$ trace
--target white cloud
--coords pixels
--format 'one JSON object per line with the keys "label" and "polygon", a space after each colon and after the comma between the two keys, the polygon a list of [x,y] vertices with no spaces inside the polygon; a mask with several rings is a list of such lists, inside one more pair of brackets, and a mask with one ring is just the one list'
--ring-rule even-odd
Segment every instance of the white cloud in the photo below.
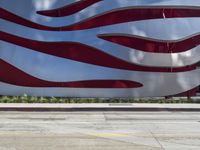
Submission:
{"label": "white cloud", "polygon": [[34,0],[32,1],[37,11],[38,10],[43,10],[51,8],[56,2],[56,0]]}
{"label": "white cloud", "polygon": [[[34,6],[36,11],[43,10],[47,10],[52,8],[52,7],[56,2],[56,0],[32,0],[33,6]],[[37,22],[38,21],[40,17],[37,15],[33,14],[31,17],[31,21],[32,20]],[[47,21],[49,21],[52,19],[49,17],[45,17],[43,18]]]}
{"label": "white cloud", "polygon": [[144,30],[140,30],[134,26],[129,27],[131,28],[131,31],[133,35],[144,36],[142,37],[147,37],[147,35]]}

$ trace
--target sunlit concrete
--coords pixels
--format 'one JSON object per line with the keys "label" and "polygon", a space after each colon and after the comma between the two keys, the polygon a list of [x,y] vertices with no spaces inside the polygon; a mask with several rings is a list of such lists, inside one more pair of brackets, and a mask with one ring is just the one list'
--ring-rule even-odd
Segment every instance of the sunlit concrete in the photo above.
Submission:
{"label": "sunlit concrete", "polygon": [[100,112],[25,112],[0,112],[0,150],[155,150],[160,150],[164,149],[169,150],[200,150],[200,112],[168,112],[170,111],[162,112],[103,112],[99,111]]}

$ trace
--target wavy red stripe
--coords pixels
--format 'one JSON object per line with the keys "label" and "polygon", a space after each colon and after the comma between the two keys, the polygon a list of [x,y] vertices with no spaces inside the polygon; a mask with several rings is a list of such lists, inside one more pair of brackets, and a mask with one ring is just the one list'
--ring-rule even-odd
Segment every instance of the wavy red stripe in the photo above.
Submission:
{"label": "wavy red stripe", "polygon": [[58,31],[60,29],[55,29],[54,27],[50,27],[38,24],[23,18],[12,13],[2,8],[0,8],[0,18],[14,23],[28,27],[41,30]]}
{"label": "wavy red stripe", "polygon": [[7,42],[20,46],[34,50],[40,52],[59,57],[73,60],[86,63],[100,66],[113,68],[120,69],[137,71],[154,72],[181,72],[185,71],[194,70],[194,69],[196,65],[192,65],[184,67],[172,68],[157,67],[153,67],[141,66],[136,64],[130,63],[113,56],[93,47],[79,43],[75,42],[45,42],[32,40],[23,38],[16,36],[0,31],[0,39],[6,42]]}
{"label": "wavy red stripe", "polygon": [[67,5],[63,7],[51,10],[49,10],[37,11],[38,14],[51,17],[59,17],[68,16],[78,12],[98,2],[103,1],[101,0],[80,0],[80,1],[73,3],[69,5]]}
{"label": "wavy red stripe", "polygon": [[122,34],[118,33],[120,34],[104,34],[98,35],[99,38],[115,43],[128,47],[143,51],[147,52],[160,53],[175,53],[184,52],[189,50],[200,45],[200,34],[192,36],[179,40],[170,41],[158,40],[144,37],[136,36],[126,34]]}
{"label": "wavy red stripe", "polygon": [[4,69],[0,71],[0,81],[5,83],[12,84],[20,86],[35,87],[58,87],[77,88],[138,88],[143,86],[142,84],[137,82],[125,80],[87,80],[83,81],[65,82],[52,82],[39,79],[28,74],[20,70],[0,59],[0,68],[2,68]]}
{"label": "wavy red stripe", "polygon": [[167,98],[174,97],[180,97],[187,96],[188,97],[195,96],[197,92],[198,87],[196,87],[194,88],[189,90],[181,93],[179,93],[175,95],[166,96]]}
{"label": "wavy red stripe", "polygon": [[110,25],[127,22],[154,19],[174,18],[194,17],[200,17],[200,7],[196,7],[196,9],[189,7],[179,7],[169,6],[167,9],[167,6],[161,7],[150,6],[146,7],[130,7],[117,9],[107,12],[100,14],[82,21],[71,25],[70,26],[62,27],[62,30],[81,30],[94,28],[104,26]]}
{"label": "wavy red stripe", "polygon": [[117,9],[97,15],[79,22],[68,26],[56,27],[51,27],[38,24],[30,21],[14,14],[2,8],[0,8],[0,14],[1,14],[0,18],[18,24],[28,27],[37,29],[41,30],[58,31],[66,31],[81,30],[94,28],[104,26],[133,21],[138,21],[152,19],[176,18],[195,17],[200,17],[200,7],[193,7],[167,6],[157,7],[153,6],[150,6],[146,7],[129,7]]}

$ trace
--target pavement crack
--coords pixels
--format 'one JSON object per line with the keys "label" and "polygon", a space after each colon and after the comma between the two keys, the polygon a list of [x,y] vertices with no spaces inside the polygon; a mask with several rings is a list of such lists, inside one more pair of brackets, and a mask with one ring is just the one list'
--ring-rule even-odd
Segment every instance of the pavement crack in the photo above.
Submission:
{"label": "pavement crack", "polygon": [[158,139],[153,133],[152,131],[149,131],[154,139],[155,139],[162,149],[165,150],[165,149]]}
{"label": "pavement crack", "polygon": [[82,133],[79,134],[85,134],[85,135],[94,137],[98,138],[112,141],[117,142],[125,143],[126,144],[130,144],[134,146],[139,146],[146,147],[150,148],[148,147],[155,148],[160,148],[164,150],[166,150],[161,146],[162,147],[157,147],[149,145],[135,143],[133,142],[129,142],[117,139],[113,139],[108,137],[98,136],[90,134]]}

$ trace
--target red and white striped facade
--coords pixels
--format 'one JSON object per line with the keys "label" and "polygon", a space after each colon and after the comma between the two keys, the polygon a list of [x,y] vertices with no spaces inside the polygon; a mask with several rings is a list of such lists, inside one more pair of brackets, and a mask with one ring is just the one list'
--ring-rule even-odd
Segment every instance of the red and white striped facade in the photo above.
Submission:
{"label": "red and white striped facade", "polygon": [[134,97],[165,96],[178,95],[183,93],[192,92],[200,85],[200,70],[195,66],[200,60],[200,1],[196,0],[1,0],[0,3],[0,68],[0,95],[22,95],[24,94],[38,96],[56,96],[79,97]]}

